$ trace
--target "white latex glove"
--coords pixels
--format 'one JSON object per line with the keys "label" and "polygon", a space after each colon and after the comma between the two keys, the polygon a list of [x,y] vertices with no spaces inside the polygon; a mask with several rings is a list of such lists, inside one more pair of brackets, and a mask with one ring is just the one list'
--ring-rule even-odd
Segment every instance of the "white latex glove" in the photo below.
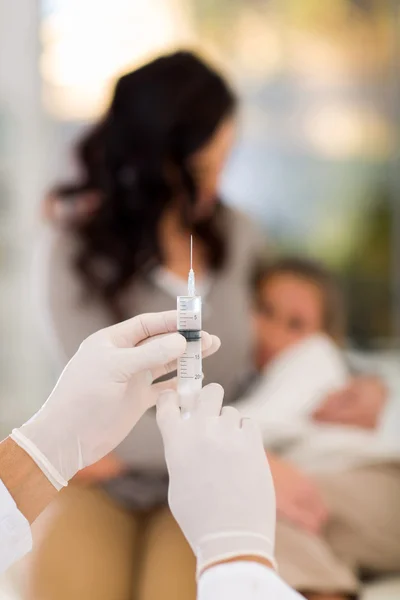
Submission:
{"label": "white latex glove", "polygon": [[164,391],[157,403],[157,419],[164,441],[166,460],[170,477],[169,502],[172,512],[197,557],[197,575],[210,565],[235,557],[255,556],[262,557],[274,564],[274,546],[276,515],[274,487],[260,432],[255,423],[248,419],[242,419],[240,413],[232,407],[221,408],[223,400],[223,389],[217,383],[203,387],[197,406],[189,416],[182,417],[177,394],[173,391]]}
{"label": "white latex glove", "polygon": [[[176,330],[176,311],[139,316],[93,334],[82,343],[78,351],[66,367],[50,397],[37,414],[19,429],[14,430],[11,436],[33,459],[57,489],[65,485],[79,470],[96,462],[113,450],[127,435],[149,407],[153,406],[161,390],[171,386],[171,381],[152,385],[152,381],[176,368],[176,358],[185,351],[186,341]],[[204,332],[202,338],[205,355],[214,352],[219,346],[219,339]],[[149,342],[138,347],[145,339]],[[153,336],[160,336],[165,336],[148,340]]]}

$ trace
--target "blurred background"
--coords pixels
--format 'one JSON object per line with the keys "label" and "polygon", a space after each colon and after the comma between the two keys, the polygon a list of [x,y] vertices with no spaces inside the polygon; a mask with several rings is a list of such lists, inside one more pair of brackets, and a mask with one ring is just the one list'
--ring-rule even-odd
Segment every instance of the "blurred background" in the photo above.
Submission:
{"label": "blurred background", "polygon": [[219,65],[233,82],[242,102],[238,142],[223,177],[222,196],[260,222],[272,244],[283,250],[305,253],[328,263],[345,281],[350,313],[351,342],[357,347],[393,353],[400,343],[400,177],[399,146],[400,92],[399,9],[397,0],[218,0],[35,0],[0,0],[0,332],[2,341],[0,359],[0,433],[4,433],[42,403],[53,381],[38,321],[31,265],[40,228],[40,205],[46,189],[58,178],[66,179],[74,169],[69,153],[72,141],[86,124],[103,113],[116,76],[167,50],[190,46]]}

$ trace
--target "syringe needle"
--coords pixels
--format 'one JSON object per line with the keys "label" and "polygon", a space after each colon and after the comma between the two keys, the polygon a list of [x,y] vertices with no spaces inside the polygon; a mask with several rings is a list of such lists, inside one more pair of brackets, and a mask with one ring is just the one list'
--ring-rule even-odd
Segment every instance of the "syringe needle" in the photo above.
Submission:
{"label": "syringe needle", "polygon": [[193,257],[193,237],[191,234],[190,243],[190,268],[188,278],[188,296],[195,296],[195,277],[194,272],[192,267]]}

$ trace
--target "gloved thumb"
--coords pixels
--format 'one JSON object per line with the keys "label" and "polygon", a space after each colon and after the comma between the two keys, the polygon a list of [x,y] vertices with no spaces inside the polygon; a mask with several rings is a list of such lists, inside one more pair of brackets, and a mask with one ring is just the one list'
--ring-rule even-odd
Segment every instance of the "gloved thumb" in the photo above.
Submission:
{"label": "gloved thumb", "polygon": [[175,391],[170,389],[161,393],[157,401],[157,423],[165,442],[171,429],[173,429],[181,419],[181,413],[178,393]]}
{"label": "gloved thumb", "polygon": [[132,348],[118,349],[115,354],[116,368],[128,379],[132,376],[144,370],[150,370],[165,366],[166,370],[171,361],[175,360],[185,352],[186,346],[186,341],[184,337],[178,333],[171,334],[156,338],[142,345]]}

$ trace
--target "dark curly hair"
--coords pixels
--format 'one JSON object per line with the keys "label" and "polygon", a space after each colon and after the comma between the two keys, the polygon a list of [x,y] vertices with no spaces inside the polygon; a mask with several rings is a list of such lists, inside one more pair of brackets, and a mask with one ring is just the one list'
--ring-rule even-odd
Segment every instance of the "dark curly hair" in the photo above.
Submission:
{"label": "dark curly hair", "polygon": [[59,185],[53,191],[53,197],[65,202],[76,200],[88,193],[98,193],[99,205],[94,214],[74,228],[80,242],[80,249],[76,265],[88,291],[102,298],[115,319],[123,317],[118,301],[122,290],[138,275],[163,262],[157,229],[163,211],[176,198],[176,191],[165,174],[167,164],[178,174],[179,192],[185,198],[181,213],[182,223],[202,239],[208,252],[207,259],[211,269],[221,268],[225,257],[225,241],[219,217],[223,209],[218,200],[216,210],[210,218],[197,222],[193,219],[193,210],[197,197],[197,187],[188,159],[208,142],[221,122],[235,111],[235,96],[222,77],[190,52],[181,52],[161,57],[118,79],[110,107],[104,118],[89,130],[77,146],[76,153],[82,177],[77,183]]}

